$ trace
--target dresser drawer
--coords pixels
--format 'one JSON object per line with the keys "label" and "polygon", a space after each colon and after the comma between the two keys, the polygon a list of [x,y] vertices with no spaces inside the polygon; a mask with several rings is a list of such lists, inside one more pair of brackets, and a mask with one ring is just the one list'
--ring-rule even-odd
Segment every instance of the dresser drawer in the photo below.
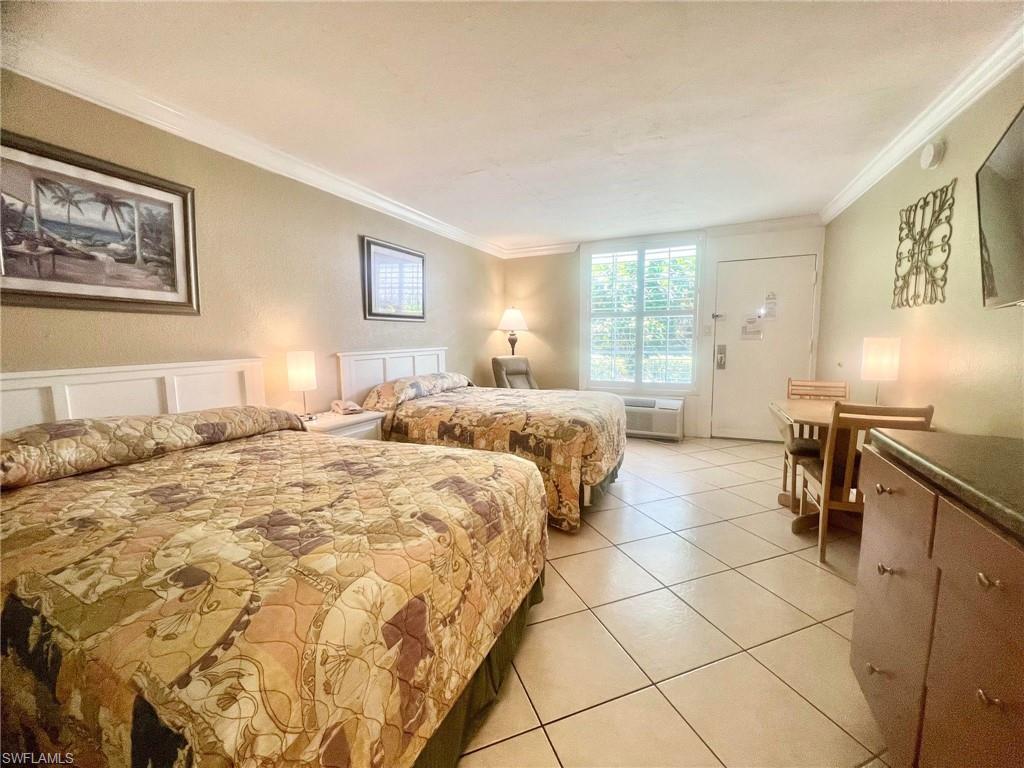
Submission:
{"label": "dresser drawer", "polygon": [[[920,725],[936,595],[938,588],[938,571],[930,562],[906,564],[889,553],[881,556],[862,541],[861,564],[870,563],[871,569],[862,568],[858,574],[857,599],[853,622],[851,664],[867,702],[886,740],[894,766],[911,766],[915,759]],[[892,570],[879,573],[877,567],[879,561]],[[869,532],[871,523],[866,520],[864,530]]]}
{"label": "dresser drawer", "polygon": [[[864,451],[861,470],[866,496],[852,639],[851,664],[866,699],[887,742],[894,765],[911,766],[916,757],[939,573],[930,556],[937,495],[869,448]],[[881,494],[874,491],[876,483],[882,487]]]}
{"label": "dresser drawer", "polygon": [[869,446],[863,452],[860,485],[864,492],[865,515],[864,528],[865,534],[872,533],[892,548],[898,548],[904,558],[924,562],[930,557],[935,518],[935,513],[938,496],[933,490],[919,482],[904,470],[884,458]]}
{"label": "dresser drawer", "polygon": [[964,600],[980,620],[1009,624],[1018,629],[1018,635],[1024,630],[1024,548],[985,523],[976,516],[944,498],[939,501],[933,559],[942,572],[942,590],[954,593]]}
{"label": "dresser drawer", "polygon": [[340,428],[331,431],[330,434],[357,439],[380,440],[381,436],[380,421],[373,421]]}
{"label": "dresser drawer", "polygon": [[941,576],[928,681],[920,764],[932,768],[960,766],[1006,766],[1024,763],[1024,550],[970,514],[943,499],[939,503],[934,552]]}

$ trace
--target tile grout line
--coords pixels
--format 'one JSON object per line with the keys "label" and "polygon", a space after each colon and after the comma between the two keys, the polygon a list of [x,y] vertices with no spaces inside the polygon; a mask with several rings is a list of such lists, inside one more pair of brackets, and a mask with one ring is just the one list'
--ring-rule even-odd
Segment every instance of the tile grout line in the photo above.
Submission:
{"label": "tile grout line", "polygon": [[[874,750],[861,742],[858,738],[851,733],[842,725],[821,709],[813,702],[782,677],[764,663],[753,654],[748,654],[753,660],[786,686],[815,710],[832,723],[844,733],[848,736],[857,744],[866,750],[871,757],[868,762],[874,758]],[[810,627],[804,629],[810,629]]]}
{"label": "tile grout line", "polygon": [[[787,600],[738,570],[742,567],[788,555],[795,555],[800,552],[812,549],[815,545],[791,551],[785,549],[781,554],[737,566],[732,566],[721,561],[716,557],[681,535],[682,531],[711,525],[716,523],[706,523],[674,531],[666,527],[666,532],[627,541],[620,544],[607,539],[599,530],[591,526],[600,537],[607,542],[607,546],[602,546],[580,552],[572,553],[551,559],[546,559],[546,563],[552,565],[553,570],[561,577],[572,594],[583,604],[584,608],[535,622],[526,626],[538,625],[556,619],[587,612],[591,613],[605,631],[622,651],[647,679],[649,685],[619,695],[552,720],[548,723],[543,722],[526,685],[521,679],[513,661],[512,668],[524,690],[539,725],[508,737],[496,741],[465,754],[472,754],[533,731],[539,727],[543,732],[560,766],[562,761],[547,730],[547,726],[575,716],[589,710],[648,689],[652,686],[667,702],[717,760],[724,766],[724,763],[696,729],[690,723],[659,687],[663,683],[686,675],[711,665],[742,654],[746,654],[780,681],[811,707],[867,751],[872,756],[862,764],[862,768],[886,752],[884,748],[876,754],[872,749],[863,744],[840,724],[834,720],[805,697],[785,680],[769,668],[753,655],[750,651],[794,634],[820,625],[825,627],[831,632],[849,642],[847,638],[826,623],[853,611],[844,611],[824,619],[818,620]],[[621,548],[621,544],[627,544],[659,537],[668,534],[674,534],[714,559],[722,563],[725,568],[717,573],[735,571],[755,585],[763,589],[805,615],[814,620],[814,623],[746,648],[725,632],[674,591],[672,587],[717,574],[707,574],[671,584],[666,584]],[[666,590],[737,646],[740,649],[735,652],[669,677],[663,680],[655,681],[627,650],[622,643],[596,613],[595,608],[613,604],[656,592]],[[579,594],[565,578],[558,569],[554,561],[607,548],[614,548],[624,555],[657,582],[660,586],[655,589],[645,591],[593,606],[589,605]],[[658,525],[663,525],[644,513],[635,505],[620,498],[624,506],[608,509],[629,509],[643,515]],[[766,511],[772,511],[776,508],[768,508],[734,518],[722,518],[719,522],[731,522],[736,519],[761,514]],[[778,547],[775,543],[734,523],[735,527],[768,543]],[[850,584],[847,580],[811,562],[823,571],[839,578],[845,583]],[[671,497],[685,500],[686,494]],[[745,484],[754,484],[754,482],[767,482],[767,480],[760,480]],[[744,459],[744,461],[761,461],[757,459]],[[729,490],[726,488],[718,488],[715,490]],[[747,498],[736,494],[732,494],[740,498]],[[703,511],[712,513],[696,505]],[[664,501],[660,499],[653,501]]]}
{"label": "tile grout line", "polygon": [[[727,570],[734,571],[741,576],[753,584],[763,589],[789,605],[802,614],[813,620],[813,623],[784,634],[754,645],[747,647],[745,647],[733,637],[703,614],[694,606],[689,603],[674,591],[669,584],[664,586],[686,605],[692,609],[702,618],[728,638],[731,641],[740,648],[740,651],[729,656],[718,659],[703,666],[708,666],[723,660],[726,658],[730,658],[740,654],[745,654],[747,655],[771,674],[778,679],[788,688],[794,692],[800,699],[804,701],[827,720],[832,723],[857,744],[866,750],[874,759],[873,750],[865,745],[854,736],[825,712],[820,709],[812,702],[808,699],[785,680],[764,664],[752,653],[749,652],[754,649],[768,644],[797,633],[820,625],[825,627],[830,631],[838,635],[840,634],[824,624],[826,621],[830,621],[838,616],[843,615],[850,611],[844,611],[834,616],[827,617],[826,619],[819,620],[804,611],[792,603],[763,585],[760,584],[752,578],[741,572],[739,568],[754,564],[755,563],[749,563],[739,566],[730,566],[726,563],[722,563],[728,566]],[[672,679],[690,674],[701,667],[698,667],[668,678],[666,679]],[[763,562],[793,553],[786,552],[786,553],[754,562]],[[703,736],[691,725],[691,730],[693,730],[703,742],[704,740]],[[624,647],[622,648],[636,665],[640,667]],[[605,627],[608,632],[612,635],[616,642],[619,642],[609,628]],[[685,721],[685,718],[681,712],[672,705],[673,707]],[[695,577],[695,578],[687,581],[694,581],[700,578],[706,578],[704,577]],[[595,617],[600,621],[601,621],[600,617],[595,613]],[[689,542],[699,549],[701,548],[692,542]],[[708,556],[715,557],[711,553],[707,552]],[[650,575],[660,582],[654,574]],[[654,683],[655,687],[658,687],[660,683]],[[718,758],[718,756],[712,749],[712,753]],[[622,551],[628,557],[629,557],[629,553]],[[738,526],[734,526],[741,530],[745,530]],[[619,545],[613,544],[614,547],[619,548]],[[642,568],[644,567],[638,562],[636,563]],[[641,669],[646,676],[646,671]],[[703,743],[710,749],[706,742]],[[727,571],[721,571],[717,573],[723,573]],[[675,535],[680,535],[677,531]],[[669,700],[670,705],[673,703]],[[841,580],[846,584],[845,580]],[[622,598],[626,600],[630,598]],[[649,675],[647,675],[649,679],[651,679]],[[729,520],[724,521],[729,523]],[[715,574],[707,574],[710,575],[717,575]],[[590,612],[593,612],[592,607]],[[601,622],[603,627],[605,625]],[[747,532],[756,535],[751,532]],[[686,583],[686,581],[680,583]],[[685,539],[685,537],[680,537]]]}
{"label": "tile grout line", "polygon": [[[715,758],[723,766],[726,764],[719,758],[717,754],[705,740],[704,738],[689,722],[678,710],[661,690],[653,679],[636,660],[623,645],[622,643],[615,635],[608,626],[604,623],[591,606],[589,606],[583,598],[576,591],[572,586],[556,568],[556,571],[576,597],[586,606],[585,611],[578,611],[568,615],[574,615],[577,613],[588,612],[593,615],[597,621],[624,653],[648,680],[653,688],[662,696],[704,745]],[[548,740],[551,744],[552,748],[555,753],[560,765],[561,765],[561,760],[555,748],[550,736],[547,732],[546,726],[556,722],[562,719],[566,719],[574,716],[590,709],[606,704],[619,698],[623,698],[648,688],[644,687],[636,690],[625,693],[621,695],[576,712],[574,712],[564,717],[553,720],[549,723],[544,723],[538,711],[534,707],[535,713]],[[648,594],[665,589],[674,594],[667,586],[662,586],[658,589],[643,593],[641,594]],[[523,682],[523,687],[527,694],[527,697],[530,702],[532,707],[534,706],[526,686]],[[621,598],[621,600],[626,600],[639,595],[634,595],[626,598]],[[675,597],[685,604],[677,594]],[[713,628],[716,625],[710,624]],[[657,581],[656,577],[651,576]],[[617,548],[617,545],[611,545]],[[605,603],[604,606],[611,603]],[[615,603],[619,601],[611,601]],[[520,681],[522,684],[522,680],[520,677]],[[707,621],[706,617],[704,620]]]}
{"label": "tile grout line", "polygon": [[[749,651],[820,625],[846,640],[847,639],[830,627],[827,627],[826,622],[851,611],[845,611],[825,619],[819,620],[811,616],[780,596],[775,595],[781,600],[802,613],[814,622],[783,634],[753,645],[745,647],[735,639],[675,592],[668,585],[664,585],[658,589],[648,591],[600,604],[596,606],[590,606],[572,588],[566,579],[567,585],[587,607],[585,609],[563,615],[574,615],[585,612],[590,612],[627,656],[648,679],[651,683],[667,701],[717,759],[724,764],[697,729],[693,727],[685,717],[660,689],[660,684],[676,678],[682,677],[703,668],[736,656],[746,654],[757,663],[778,679],[804,701],[858,744],[871,754],[872,750],[861,742],[840,724],[813,703],[786,681],[765,665]],[[652,593],[666,589],[710,625],[720,632],[738,647],[738,651],[708,662],[675,675],[656,681],[650,676],[622,644],[609,627],[603,622],[594,609],[606,605],[631,599],[643,595]],[[646,689],[646,687],[624,693],[607,700],[555,719],[547,723],[542,723],[542,727],[560,721],[618,699]],[[772,592],[738,571],[738,568],[730,567],[726,570],[733,570],[756,585],[767,591]],[[703,577],[696,577],[688,581],[693,581]],[[539,624],[553,619],[545,619]],[[727,571],[719,571],[723,573]]]}
{"label": "tile grout line", "polygon": [[[661,690],[651,676],[637,661],[596,612],[591,607],[590,612],[608,634],[630,660],[647,679],[652,687],[668,702],[690,729],[700,740],[720,764],[724,765],[724,762],[705,740],[703,736],[691,725]],[[648,689],[644,687],[625,694],[620,698]],[[605,702],[594,706],[601,706]]]}

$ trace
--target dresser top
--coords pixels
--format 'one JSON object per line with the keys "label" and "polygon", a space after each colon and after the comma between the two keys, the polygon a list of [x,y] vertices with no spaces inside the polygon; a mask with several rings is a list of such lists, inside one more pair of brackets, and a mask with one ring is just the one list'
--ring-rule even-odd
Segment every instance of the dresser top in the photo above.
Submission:
{"label": "dresser top", "polygon": [[890,429],[872,430],[872,443],[878,450],[905,465],[930,481],[948,494],[960,500],[984,518],[1011,534],[1024,544],[1024,440],[1015,438]]}

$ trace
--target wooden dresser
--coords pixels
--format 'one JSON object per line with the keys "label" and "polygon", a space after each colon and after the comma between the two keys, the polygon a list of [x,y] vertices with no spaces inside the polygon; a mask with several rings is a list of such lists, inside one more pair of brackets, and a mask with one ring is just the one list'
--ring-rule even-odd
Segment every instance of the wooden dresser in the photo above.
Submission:
{"label": "wooden dresser", "polygon": [[940,768],[1024,766],[1024,441],[1018,439],[877,429],[864,451],[861,475],[866,494],[850,664],[888,744],[891,766]]}

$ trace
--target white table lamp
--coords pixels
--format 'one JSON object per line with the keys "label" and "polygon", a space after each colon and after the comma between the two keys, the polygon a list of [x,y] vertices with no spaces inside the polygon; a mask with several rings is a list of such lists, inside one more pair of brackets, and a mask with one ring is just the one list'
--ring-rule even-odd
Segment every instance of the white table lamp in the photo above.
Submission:
{"label": "white table lamp", "polygon": [[515,348],[518,338],[515,331],[524,330],[529,330],[521,310],[513,306],[505,310],[500,321],[498,328],[500,330],[509,332],[508,340],[510,344],[513,356],[515,354]]}
{"label": "white table lamp", "polygon": [[306,401],[306,392],[317,390],[316,362],[314,351],[292,351],[287,353],[287,370],[289,390],[302,392],[303,398],[303,409],[305,413],[301,417],[303,421],[314,421],[317,417],[309,413]]}
{"label": "white table lamp", "polygon": [[897,337],[865,337],[863,342],[861,372],[860,380],[876,382],[875,399],[875,404],[878,404],[879,384],[884,381],[894,381],[898,379],[900,356],[900,345],[901,339]]}

